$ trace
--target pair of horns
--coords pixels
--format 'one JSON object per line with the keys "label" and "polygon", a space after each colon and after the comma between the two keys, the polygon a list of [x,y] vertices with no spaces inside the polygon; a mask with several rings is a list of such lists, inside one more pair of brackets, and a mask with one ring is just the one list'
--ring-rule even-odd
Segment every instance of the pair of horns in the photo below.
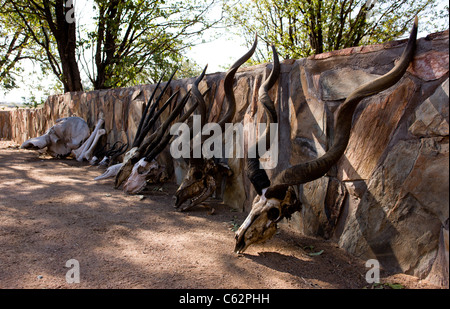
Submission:
{"label": "pair of horns", "polygon": [[[317,159],[290,167],[284,170],[276,176],[272,184],[269,180],[265,171],[259,168],[259,160],[250,158],[247,162],[247,174],[258,194],[261,195],[263,189],[267,189],[265,193],[266,198],[273,198],[283,199],[288,186],[301,184],[309,182],[319,178],[326,174],[333,165],[336,164],[345,151],[349,141],[352,122],[353,114],[359,102],[365,98],[380,92],[392,86],[398,82],[404,74],[413,58],[416,45],[416,40],[418,28],[418,20],[416,16],[407,45],[402,55],[397,63],[392,70],[382,76],[362,85],[352,92],[340,106],[336,118],[336,122],[334,136],[334,143],[324,155]],[[279,70],[278,58],[275,50],[273,47],[274,57],[274,66],[271,74],[267,81],[263,84],[259,90],[259,100],[262,104],[265,110],[268,121],[277,122],[277,114],[273,103],[268,96],[268,90],[273,86],[275,77]]]}

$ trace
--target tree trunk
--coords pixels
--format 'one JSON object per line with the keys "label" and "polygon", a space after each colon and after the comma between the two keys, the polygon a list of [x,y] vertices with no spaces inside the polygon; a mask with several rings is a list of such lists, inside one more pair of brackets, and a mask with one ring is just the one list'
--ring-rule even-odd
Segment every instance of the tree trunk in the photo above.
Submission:
{"label": "tree trunk", "polygon": [[[57,16],[57,30],[54,34],[57,41],[58,49],[61,61],[64,87],[65,92],[79,91],[83,91],[79,69],[76,60],[76,25],[75,20],[66,19],[66,15],[71,13],[69,7],[64,7],[62,11],[62,16],[58,14],[59,7],[56,8]],[[64,6],[64,1],[56,1],[56,5]]]}
{"label": "tree trunk", "polygon": [[[60,58],[62,75],[60,79],[63,83],[65,92],[83,91],[79,69],[76,59],[76,24],[74,19],[67,18],[73,11],[73,7],[66,6],[66,1],[62,0],[56,0],[54,4],[46,1],[43,2],[44,6],[41,10],[57,43],[59,58]],[[55,7],[53,16],[51,6]]]}
{"label": "tree trunk", "polygon": [[76,60],[76,39],[75,28],[76,30],[75,22],[71,23],[65,22],[62,26],[63,31],[61,31],[61,35],[55,36],[56,40],[57,40],[58,50],[60,56],[62,72],[63,76],[62,81],[64,85],[64,92],[83,91],[79,69]]}

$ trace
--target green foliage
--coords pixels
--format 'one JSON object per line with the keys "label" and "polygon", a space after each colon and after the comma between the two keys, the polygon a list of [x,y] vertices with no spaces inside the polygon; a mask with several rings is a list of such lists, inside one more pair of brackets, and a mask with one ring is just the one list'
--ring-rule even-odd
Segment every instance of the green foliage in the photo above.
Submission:
{"label": "green foliage", "polygon": [[29,37],[24,33],[23,28],[14,26],[14,15],[10,14],[1,14],[5,6],[4,1],[0,1],[0,89],[9,90],[17,86],[16,81],[17,76],[23,71],[17,63],[21,60],[29,57],[26,52],[26,48],[29,47]]}
{"label": "green foliage", "polygon": [[250,44],[255,32],[266,44],[266,48],[258,50],[259,62],[271,60],[270,45],[274,44],[282,57],[286,59],[292,58],[296,59],[315,54],[354,46],[385,42],[399,37],[408,32],[415,15],[419,15],[421,31],[431,32],[445,29],[449,24],[442,25],[442,20],[448,20],[448,6],[440,12],[437,8],[438,0],[418,0],[413,2],[405,0],[282,0],[241,0],[237,1],[227,1],[224,5],[228,22],[238,28],[242,34],[242,31]]}
{"label": "green foliage", "polygon": [[12,16],[10,25],[13,31],[21,30],[30,40],[30,45],[26,50],[31,60],[40,63],[43,73],[51,72],[63,83],[65,91],[77,91],[82,90],[80,75],[75,57],[76,39],[76,24],[65,21],[69,8],[66,1],[60,0],[49,1],[39,0],[4,0],[0,10],[0,15],[7,16]]}
{"label": "green foliage", "polygon": [[29,108],[36,108],[41,105],[45,103],[45,100],[41,99],[42,100],[38,100],[35,95],[31,95],[30,97],[22,97],[23,105]]}
{"label": "green foliage", "polygon": [[[43,75],[52,74],[64,85],[64,91],[77,91],[83,89],[100,89],[122,87],[145,83],[154,83],[163,72],[171,72],[178,67],[176,78],[190,77],[200,72],[201,68],[184,56],[184,51],[201,41],[203,31],[215,25],[218,21],[207,16],[218,0],[89,0],[91,8],[83,8],[84,12],[90,9],[94,17],[92,28],[77,23],[85,17],[75,15],[72,21],[68,20],[67,16],[73,9],[66,0],[0,0],[0,33],[2,37],[0,44],[0,85],[9,89],[17,86],[13,75],[19,73],[20,67],[15,65],[25,56],[39,64]],[[8,52],[8,48],[16,35],[19,39],[14,40],[16,44],[25,40],[14,52]],[[75,13],[82,9],[75,0]],[[86,77],[80,76],[80,72],[84,72]]]}
{"label": "green foliage", "polygon": [[[210,21],[207,17],[210,8],[214,5],[214,1],[191,0],[187,1],[141,0],[115,1],[95,0],[95,8],[98,13],[95,19],[97,28],[89,33],[89,39],[83,42],[87,46],[92,46],[95,51],[95,72],[87,72],[95,89],[122,87],[137,84],[155,82],[163,72],[171,72],[176,68],[180,68],[176,79],[199,71],[191,61],[185,60],[183,54],[185,50],[196,43],[195,38],[201,36],[202,31],[213,26],[217,21]],[[89,64],[84,67],[89,69]]]}
{"label": "green foliage", "polygon": [[383,283],[374,283],[368,286],[362,288],[365,289],[406,289],[404,288],[406,287],[399,283],[394,283],[387,282]]}

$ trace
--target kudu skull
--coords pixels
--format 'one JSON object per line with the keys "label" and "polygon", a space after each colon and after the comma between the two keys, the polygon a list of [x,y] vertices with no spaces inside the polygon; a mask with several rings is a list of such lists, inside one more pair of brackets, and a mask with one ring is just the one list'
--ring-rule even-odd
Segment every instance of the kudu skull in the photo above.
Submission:
{"label": "kudu skull", "polygon": [[[235,234],[235,253],[242,253],[252,244],[265,241],[275,234],[277,222],[284,218],[288,218],[296,211],[300,210],[300,203],[295,195],[295,191],[292,186],[306,183],[319,178],[326,174],[329,170],[341,157],[344,153],[349,141],[353,115],[358,104],[362,99],[380,92],[394,85],[402,78],[414,56],[418,25],[418,20],[416,16],[407,45],[401,57],[393,69],[384,75],[372,81],[362,85],[352,92],[340,106],[336,116],[333,144],[324,155],[314,160],[289,167],[276,176],[271,183],[265,171],[259,168],[257,160],[247,160],[247,174],[258,195],[254,200],[250,213]],[[267,95],[267,83],[260,88],[259,100],[263,105],[268,119],[276,122],[277,116],[274,104]]]}
{"label": "kudu skull", "polygon": [[[189,167],[184,179],[175,194],[175,207],[183,212],[203,202],[215,193],[218,183],[218,174],[222,177],[231,175],[232,171],[226,164],[218,162],[217,158],[191,158],[189,161]],[[248,60],[253,54],[257,45],[257,36],[250,50],[233,64],[226,74],[224,81],[224,89],[226,101],[228,105],[227,111],[224,115],[218,122],[222,132],[224,132],[225,124],[231,121],[234,117],[236,109],[236,104],[233,90],[234,78],[236,73],[240,66]],[[206,118],[205,103],[203,99],[199,98],[198,83],[193,85],[193,93],[198,97],[202,128]],[[201,136],[203,141],[208,136]],[[182,205],[188,200],[189,204]]]}
{"label": "kudu skull", "polygon": [[[176,193],[175,198],[176,198],[175,205],[178,208],[183,211],[191,208],[203,202],[212,195],[216,190],[218,185],[217,181],[218,175],[231,176],[232,172],[230,168],[226,165],[221,163],[216,163],[214,159],[198,159],[198,162],[194,163],[191,162],[190,167]],[[187,200],[190,200],[189,204],[182,206]]]}

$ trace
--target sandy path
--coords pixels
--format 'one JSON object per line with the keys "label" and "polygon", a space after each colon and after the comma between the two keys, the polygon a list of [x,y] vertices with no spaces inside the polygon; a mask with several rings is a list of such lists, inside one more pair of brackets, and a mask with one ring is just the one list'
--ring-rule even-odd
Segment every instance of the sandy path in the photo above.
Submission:
{"label": "sandy path", "polygon": [[[97,182],[92,179],[102,173],[99,169],[71,160],[58,160],[40,156],[37,152],[11,148],[10,142],[0,142],[0,288],[282,288],[361,288],[369,285],[365,281],[366,268],[364,262],[348,255],[331,242],[302,236],[298,233],[284,229],[266,244],[251,246],[244,255],[233,254],[234,234],[230,229],[233,222],[242,223],[246,214],[231,211],[226,205],[214,204],[215,213],[211,216],[206,208],[198,207],[187,213],[176,212],[173,206],[172,194],[176,189],[175,184],[165,184],[159,191],[157,186],[149,187],[144,196],[128,195],[113,188],[112,180]],[[401,282],[406,288],[432,287],[409,276],[397,275],[384,279],[390,282]],[[80,283],[66,283],[66,273],[71,269],[65,266],[69,259],[77,259],[80,269]],[[322,254],[315,256],[308,255],[321,250]]]}

